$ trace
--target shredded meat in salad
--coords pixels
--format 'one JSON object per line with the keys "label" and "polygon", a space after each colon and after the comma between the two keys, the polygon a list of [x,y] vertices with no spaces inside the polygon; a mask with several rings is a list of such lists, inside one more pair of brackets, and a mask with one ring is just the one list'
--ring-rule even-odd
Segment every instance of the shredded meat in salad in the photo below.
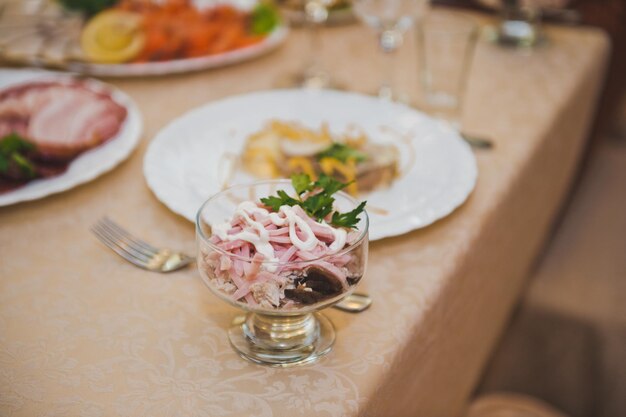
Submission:
{"label": "shredded meat in salad", "polygon": [[203,250],[201,258],[203,272],[216,289],[237,301],[269,309],[284,308],[288,309],[313,304],[341,294],[357,283],[363,274],[359,250],[346,251],[359,237],[358,231],[341,227],[333,227],[323,220],[317,221],[309,216],[300,206],[283,205],[276,211],[257,203],[247,201],[238,205],[232,218],[224,223],[211,225],[213,234],[209,240],[213,247]]}

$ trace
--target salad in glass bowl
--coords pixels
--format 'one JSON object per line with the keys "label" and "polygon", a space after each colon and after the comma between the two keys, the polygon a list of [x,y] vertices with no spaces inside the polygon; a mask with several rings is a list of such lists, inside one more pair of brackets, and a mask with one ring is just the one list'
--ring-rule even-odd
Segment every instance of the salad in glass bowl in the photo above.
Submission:
{"label": "salad in glass bowl", "polygon": [[236,319],[229,333],[231,343],[242,356],[255,362],[280,366],[311,362],[329,351],[334,341],[334,331],[330,322],[316,311],[336,303],[352,292],[365,273],[368,251],[368,219],[365,209],[365,202],[360,203],[342,191],[347,185],[324,175],[314,181],[306,174],[293,175],[291,180],[275,180],[231,187],[213,196],[202,205],[197,216],[198,267],[203,280],[212,292],[222,299],[246,311],[248,315]]}

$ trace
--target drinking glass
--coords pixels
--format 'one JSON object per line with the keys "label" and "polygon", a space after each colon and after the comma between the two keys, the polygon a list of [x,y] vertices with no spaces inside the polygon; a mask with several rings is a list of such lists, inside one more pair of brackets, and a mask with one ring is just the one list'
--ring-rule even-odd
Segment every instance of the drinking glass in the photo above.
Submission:
{"label": "drinking glass", "polygon": [[457,129],[461,128],[460,124],[463,101],[470,67],[473,56],[478,33],[477,25],[469,18],[463,15],[449,11],[443,12],[432,11],[426,19],[422,21],[417,30],[419,62],[419,75],[422,92],[422,96],[419,107],[430,115],[440,118],[448,122]]}
{"label": "drinking glass", "polygon": [[[313,362],[331,350],[335,339],[335,333],[332,323],[318,310],[331,306],[351,294],[365,273],[368,254],[368,218],[366,212],[362,213],[357,228],[348,233],[348,245],[334,254],[306,260],[299,258],[286,262],[268,260],[258,263],[258,259],[235,255],[222,249],[212,238],[211,225],[219,224],[230,219],[241,202],[275,194],[280,189],[293,196],[296,194],[289,180],[273,180],[230,187],[208,199],[200,208],[196,220],[197,251],[198,267],[203,281],[213,293],[221,299],[245,312],[234,319],[228,333],[231,345],[240,356],[253,362],[265,365],[283,367]],[[254,267],[273,278],[289,279],[294,285],[283,287],[283,296],[278,307],[258,299],[255,291],[242,295],[251,284],[244,273]],[[357,201],[343,192],[334,194],[336,209],[342,212],[353,210],[358,205]]]}
{"label": "drinking glass", "polygon": [[328,20],[329,13],[329,9],[335,2],[335,0],[279,0],[278,5],[287,17],[295,12],[303,11],[304,22],[309,40],[308,55],[303,69],[294,74],[288,74],[279,79],[277,84],[281,87],[327,88],[336,86],[329,73],[324,67],[321,62],[318,55],[322,48],[321,30]]}
{"label": "drinking glass", "polygon": [[517,0],[501,0],[500,21],[496,29],[495,37],[500,44],[513,46],[530,47],[537,45],[543,38],[540,28],[541,14],[541,9],[538,4],[533,4],[532,2]]}
{"label": "drinking glass", "polygon": [[385,59],[385,72],[378,94],[381,98],[396,100],[399,96],[396,86],[395,77],[396,66],[394,58],[403,42],[404,33],[411,27],[425,6],[425,0],[356,0],[353,6],[356,14],[364,23],[377,31],[378,42]]}

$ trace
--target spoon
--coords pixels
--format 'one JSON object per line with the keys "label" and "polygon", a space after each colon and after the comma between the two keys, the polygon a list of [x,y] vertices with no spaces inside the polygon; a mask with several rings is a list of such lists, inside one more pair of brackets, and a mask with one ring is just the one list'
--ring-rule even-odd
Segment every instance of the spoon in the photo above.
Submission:
{"label": "spoon", "polygon": [[370,296],[366,294],[360,293],[352,293],[339,302],[332,306],[333,307],[346,312],[354,313],[358,313],[363,311],[369,308],[372,304],[372,300]]}

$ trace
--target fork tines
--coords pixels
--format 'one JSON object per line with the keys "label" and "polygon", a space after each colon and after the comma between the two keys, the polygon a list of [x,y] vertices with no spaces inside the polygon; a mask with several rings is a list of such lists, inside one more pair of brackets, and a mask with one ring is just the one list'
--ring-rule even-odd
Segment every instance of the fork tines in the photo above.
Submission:
{"label": "fork tines", "polygon": [[148,268],[149,263],[158,252],[158,249],[132,235],[116,223],[107,217],[103,217],[92,226],[91,230],[101,242],[128,261],[142,268]]}

